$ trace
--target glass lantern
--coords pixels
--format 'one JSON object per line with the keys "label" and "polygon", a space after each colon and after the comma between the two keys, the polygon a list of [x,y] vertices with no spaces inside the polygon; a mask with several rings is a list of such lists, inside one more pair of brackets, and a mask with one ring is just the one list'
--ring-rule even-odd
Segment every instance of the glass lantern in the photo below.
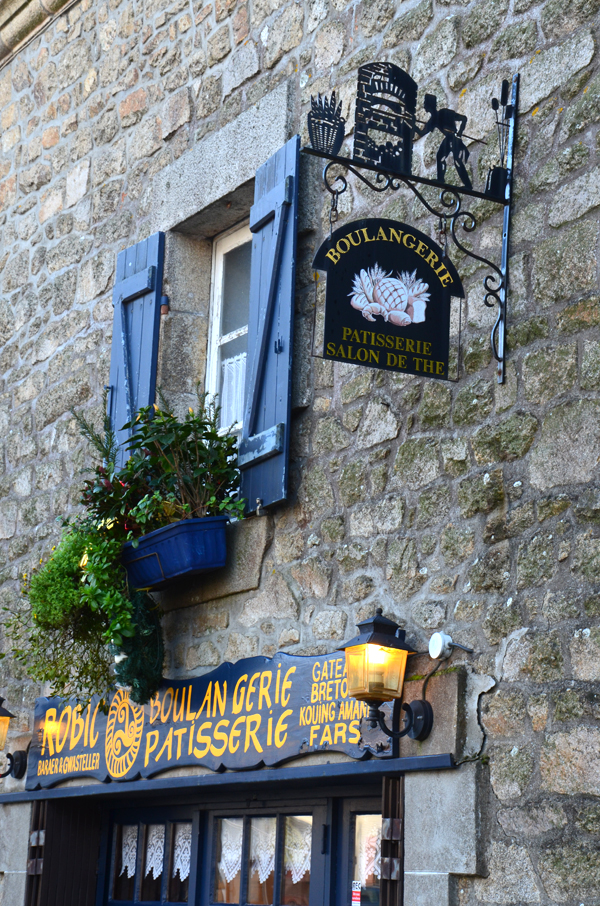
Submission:
{"label": "glass lantern", "polygon": [[3,751],[5,746],[8,732],[8,729],[11,718],[14,718],[14,715],[2,706],[4,701],[4,700],[0,695],[0,751]]}
{"label": "glass lantern", "polygon": [[362,701],[374,704],[401,698],[407,659],[410,654],[417,653],[405,643],[405,632],[394,622],[382,616],[382,610],[378,609],[375,617],[357,624],[360,634],[339,648],[345,652],[348,687],[348,695]]}

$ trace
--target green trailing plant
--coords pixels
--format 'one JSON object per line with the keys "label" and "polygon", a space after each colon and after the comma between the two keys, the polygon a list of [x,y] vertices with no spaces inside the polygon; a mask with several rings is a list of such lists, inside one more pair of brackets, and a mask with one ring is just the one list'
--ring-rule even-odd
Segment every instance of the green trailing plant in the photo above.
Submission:
{"label": "green trailing plant", "polygon": [[50,684],[52,694],[74,697],[85,704],[95,693],[106,699],[117,683],[130,686],[133,700],[147,702],[160,683],[164,655],[159,610],[146,592],[129,590],[121,560],[122,544],[181,519],[225,514],[234,517],[243,516],[244,502],[237,499],[238,481],[236,437],[219,432],[219,410],[200,393],[197,411],[189,410],[181,421],[165,406],[144,408],[127,427],[131,430],[130,457],[122,469],[116,468],[118,445],[107,415],[100,430],[81,413],[73,413],[82,433],[100,458],[82,489],[83,514],[65,528],[61,540],[48,559],[23,582],[28,606],[13,613],[8,625],[14,657],[25,665],[32,679]]}

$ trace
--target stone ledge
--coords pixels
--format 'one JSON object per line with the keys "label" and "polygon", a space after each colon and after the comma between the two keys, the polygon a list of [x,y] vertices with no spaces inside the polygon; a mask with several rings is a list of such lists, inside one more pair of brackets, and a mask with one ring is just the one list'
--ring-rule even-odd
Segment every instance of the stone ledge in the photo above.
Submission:
{"label": "stone ledge", "polygon": [[270,516],[245,519],[227,526],[227,559],[225,567],[212,573],[181,581],[170,588],[160,593],[160,603],[164,611],[170,611],[203,603],[243,592],[254,590],[259,587],[263,558],[273,534],[273,524]]}
{"label": "stone ledge", "polygon": [[40,28],[73,0],[47,0],[46,4],[40,0],[0,0],[0,64]]}

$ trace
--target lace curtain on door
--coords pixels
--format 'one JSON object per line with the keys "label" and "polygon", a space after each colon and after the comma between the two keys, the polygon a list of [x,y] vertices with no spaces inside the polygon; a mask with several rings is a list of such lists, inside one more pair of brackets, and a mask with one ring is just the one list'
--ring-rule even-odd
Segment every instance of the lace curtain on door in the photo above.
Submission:
{"label": "lace curtain on door", "polygon": [[356,853],[358,876],[356,880],[360,881],[362,887],[366,887],[369,878],[374,877],[379,879],[381,875],[381,815],[361,815],[357,816]]}
{"label": "lace curtain on door", "polygon": [[222,361],[222,388],[219,402],[221,406],[221,427],[228,427],[242,421],[243,415],[246,366],[246,353],[242,353]]}
{"label": "lace curtain on door", "polygon": [[120,875],[125,874],[127,878],[134,878],[136,869],[138,825],[122,826],[122,837],[121,868]]}
{"label": "lace curtain on door", "polygon": [[292,883],[297,884],[311,868],[312,822],[312,818],[287,817],[286,821],[284,859],[284,870],[291,873]]}
{"label": "lace curtain on door", "polygon": [[238,874],[241,870],[242,858],[243,819],[221,819],[221,853],[220,860],[218,864],[219,871],[228,883],[232,881]]}
{"label": "lace curtain on door", "polygon": [[250,848],[250,862],[253,874],[258,873],[259,883],[264,883],[275,870],[276,836],[276,818],[252,818],[251,823]]}
{"label": "lace curtain on door", "polygon": [[186,880],[190,873],[192,827],[191,823],[178,823],[175,827],[172,875],[174,879],[179,872],[179,877],[182,882]]}
{"label": "lace curtain on door", "polygon": [[165,825],[148,825],[145,861],[145,877],[152,873],[152,878],[156,879],[162,875],[164,855],[165,833]]}

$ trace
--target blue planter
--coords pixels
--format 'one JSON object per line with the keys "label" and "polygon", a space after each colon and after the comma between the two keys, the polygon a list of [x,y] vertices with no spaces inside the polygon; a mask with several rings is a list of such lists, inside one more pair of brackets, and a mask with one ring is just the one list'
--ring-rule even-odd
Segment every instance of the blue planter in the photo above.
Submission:
{"label": "blue planter", "polygon": [[182,520],[152,532],[140,538],[136,548],[131,541],[123,546],[122,562],[127,571],[130,588],[162,588],[177,578],[188,577],[224,566],[226,559],[226,546],[225,527],[228,521],[228,516],[218,516]]}

